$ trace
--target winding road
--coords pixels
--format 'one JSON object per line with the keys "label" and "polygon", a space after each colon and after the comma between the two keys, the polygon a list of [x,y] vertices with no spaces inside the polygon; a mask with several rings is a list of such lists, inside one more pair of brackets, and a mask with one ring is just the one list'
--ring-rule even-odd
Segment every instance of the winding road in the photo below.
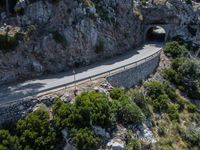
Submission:
{"label": "winding road", "polygon": [[[74,80],[74,78],[73,71],[67,71],[69,72],[60,73],[60,74],[44,76],[38,79],[27,81],[23,83],[19,83],[14,85],[5,85],[0,87],[0,105],[1,105],[18,100],[23,99],[29,96],[33,96],[38,94],[39,93],[53,89],[64,86],[68,84],[72,84]],[[154,54],[162,49],[163,43],[153,43],[151,44],[146,44],[142,47],[139,48],[132,51],[130,51],[123,55],[110,59],[91,65],[85,67],[79,68],[76,69],[76,81],[81,80],[89,78],[89,77],[104,73],[123,66],[136,62],[140,60],[148,57]]]}

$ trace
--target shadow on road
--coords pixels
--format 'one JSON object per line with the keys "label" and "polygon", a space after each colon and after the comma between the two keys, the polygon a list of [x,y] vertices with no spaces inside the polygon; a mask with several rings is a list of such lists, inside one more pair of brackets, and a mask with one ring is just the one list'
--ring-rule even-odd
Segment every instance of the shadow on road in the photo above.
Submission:
{"label": "shadow on road", "polygon": [[2,104],[12,101],[16,100],[16,98],[18,99],[22,99],[22,98],[35,95],[38,91],[38,89],[44,86],[44,84],[40,83],[36,83],[32,84],[24,84],[26,85],[20,84],[16,86],[4,86],[0,88],[1,89],[0,94],[0,104]]}

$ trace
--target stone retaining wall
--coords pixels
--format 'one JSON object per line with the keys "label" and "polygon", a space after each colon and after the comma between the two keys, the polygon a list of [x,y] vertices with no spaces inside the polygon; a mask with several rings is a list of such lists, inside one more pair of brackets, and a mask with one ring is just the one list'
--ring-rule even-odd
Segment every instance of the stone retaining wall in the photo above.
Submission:
{"label": "stone retaining wall", "polygon": [[13,122],[18,120],[24,116],[28,115],[26,114],[32,111],[34,107],[38,104],[46,104],[44,105],[49,106],[54,103],[52,98],[46,98],[44,99],[36,99],[30,100],[30,99],[18,101],[19,102],[13,102],[15,103],[0,106],[0,124],[1,124],[8,121],[13,121]]}
{"label": "stone retaining wall", "polygon": [[117,87],[131,88],[132,87],[135,85],[136,85],[143,80],[145,80],[148,76],[154,72],[157,67],[159,63],[160,57],[159,53],[158,55],[157,55],[151,59],[148,60],[132,68],[125,70],[122,72],[112,75],[108,77],[107,76],[107,80],[112,86]]}

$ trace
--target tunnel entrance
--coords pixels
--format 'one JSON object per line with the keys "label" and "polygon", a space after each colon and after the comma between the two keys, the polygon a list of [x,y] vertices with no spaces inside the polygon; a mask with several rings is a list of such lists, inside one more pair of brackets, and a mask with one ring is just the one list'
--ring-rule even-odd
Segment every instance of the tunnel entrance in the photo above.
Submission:
{"label": "tunnel entrance", "polygon": [[147,30],[146,35],[146,40],[144,41],[149,42],[165,42],[166,40],[166,32],[162,27],[158,26],[153,26],[155,27],[151,27]]}

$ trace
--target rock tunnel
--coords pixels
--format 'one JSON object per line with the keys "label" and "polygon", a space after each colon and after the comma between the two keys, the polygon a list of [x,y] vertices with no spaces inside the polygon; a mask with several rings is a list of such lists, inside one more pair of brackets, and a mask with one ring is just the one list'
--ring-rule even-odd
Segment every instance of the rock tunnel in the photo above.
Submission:
{"label": "rock tunnel", "polygon": [[168,33],[166,29],[164,27],[156,25],[151,25],[147,27],[146,28],[145,32],[144,37],[145,35],[144,40],[144,42],[148,42],[146,43],[153,42],[165,42],[167,41],[167,37]]}

